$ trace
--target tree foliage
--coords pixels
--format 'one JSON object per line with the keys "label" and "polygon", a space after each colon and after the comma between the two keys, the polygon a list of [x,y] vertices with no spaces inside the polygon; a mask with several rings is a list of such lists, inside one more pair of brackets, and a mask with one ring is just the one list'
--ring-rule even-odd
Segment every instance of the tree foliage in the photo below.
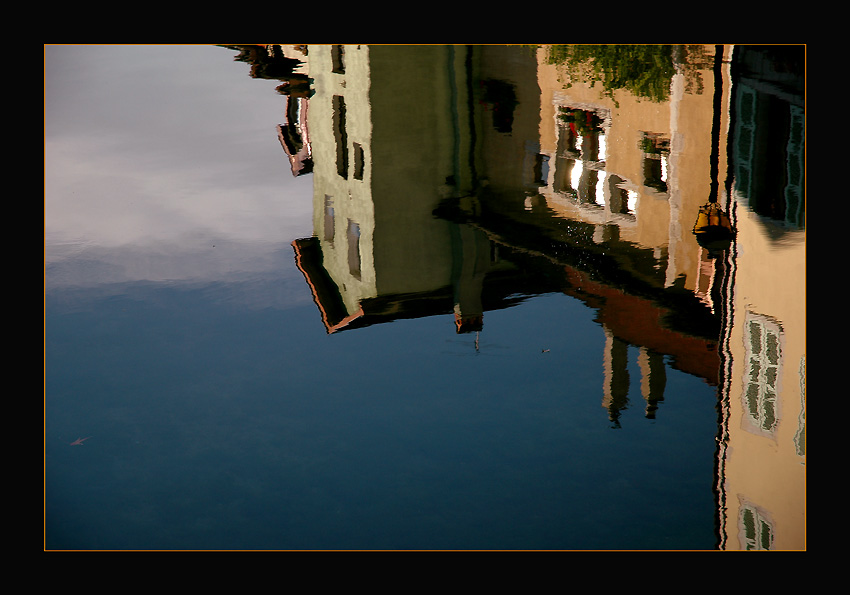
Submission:
{"label": "tree foliage", "polygon": [[614,91],[620,89],[627,90],[637,97],[659,102],[667,100],[670,92],[670,83],[675,70],[673,57],[675,45],[551,45],[548,49],[548,63],[564,66],[571,82],[584,82],[593,85],[600,82],[606,95],[613,98]]}

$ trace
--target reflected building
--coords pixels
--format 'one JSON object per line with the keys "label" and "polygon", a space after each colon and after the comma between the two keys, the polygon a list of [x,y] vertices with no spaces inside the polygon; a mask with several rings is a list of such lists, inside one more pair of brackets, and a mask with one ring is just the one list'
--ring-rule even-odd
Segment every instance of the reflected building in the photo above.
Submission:
{"label": "reflected building", "polygon": [[307,114],[309,99],[313,92],[307,66],[307,45],[258,44],[246,45],[224,46],[239,52],[234,60],[250,63],[250,77],[256,78],[281,81],[276,91],[286,99],[285,114],[285,122],[277,126],[278,138],[290,164],[291,173],[296,176],[312,173],[312,157]]}
{"label": "reflected building", "polygon": [[278,139],[290,163],[290,168],[294,177],[312,173],[313,167],[312,144],[309,137],[308,115],[309,101],[307,97],[299,97],[287,96],[287,100],[285,113],[286,119],[284,123],[278,125]]}
{"label": "reflected building", "polygon": [[[543,54],[540,61],[541,111],[541,150],[550,170],[539,191],[553,213],[592,226],[592,241],[607,244],[626,242],[638,250],[653,250],[654,263],[669,290],[680,286],[692,292],[717,317],[719,350],[705,343],[712,355],[653,339],[653,333],[637,327],[650,316],[633,309],[639,293],[577,283],[612,308],[600,307],[600,320],[606,332],[606,383],[603,402],[614,420],[627,399],[626,345],[640,345],[643,366],[648,353],[670,353],[685,370],[713,380],[718,387],[721,415],[717,472],[719,546],[723,549],[804,549],[805,543],[805,342],[804,51],[802,46],[680,48],[667,102],[648,102],[622,90],[608,94],[581,80],[564,85],[564,73]],[[718,252],[695,241],[690,226],[708,198],[729,213],[736,232],[734,242]],[[665,338],[677,341],[694,336],[686,332]],[[694,365],[712,368],[698,372]]]}
{"label": "reflected building", "polygon": [[[311,286],[328,332],[360,327],[372,316],[403,309],[404,301],[391,296],[413,292],[438,294],[447,283],[451,266],[446,254],[434,254],[432,259],[425,258],[430,244],[440,245],[447,233],[444,225],[421,226],[428,221],[420,209],[410,208],[417,202],[410,193],[422,189],[388,181],[384,173],[394,171],[392,165],[375,169],[372,164],[382,155],[383,123],[373,124],[373,100],[380,107],[378,95],[395,92],[392,88],[383,88],[383,76],[396,74],[380,64],[378,55],[368,46],[310,46],[309,62],[315,93],[310,102],[310,128],[316,160],[314,175],[314,237],[294,242],[299,264]],[[406,227],[392,218],[409,218],[411,233],[420,237],[414,238],[405,233]],[[399,159],[411,152],[397,145]],[[427,268],[407,266],[417,262],[427,262]],[[394,256],[407,262],[393,263]],[[435,234],[439,239],[428,241]]]}
{"label": "reflected building", "polygon": [[734,284],[729,287],[728,376],[724,385],[721,445],[718,455],[718,492],[720,496],[720,548],[727,549],[805,550],[806,467],[805,431],[806,405],[805,226],[804,163],[805,53],[801,46],[736,47],[730,61],[733,77],[730,100],[734,120],[730,132],[729,157],[732,174],[729,191],[737,234],[734,246]]}
{"label": "reflected building", "polygon": [[669,98],[664,103],[636,96],[626,89],[618,89],[607,95],[593,82],[572,81],[566,88],[561,65],[550,63],[543,48],[540,55],[541,83],[541,142],[546,160],[552,164],[548,178],[540,191],[550,208],[560,216],[592,225],[595,242],[624,242],[652,252],[655,267],[663,276],[663,286],[670,287],[677,285],[694,292],[699,291],[700,250],[691,236],[694,215],[709,195],[711,178],[709,171],[714,98],[711,92],[686,92],[689,78],[711,83],[711,64],[687,55],[679,55],[678,60],[696,62],[696,67],[685,73],[681,63],[671,78]]}
{"label": "reflected building", "polygon": [[[641,391],[647,418],[654,418],[666,384],[666,364],[718,385],[719,380],[722,305],[719,290],[727,274],[726,265],[701,248],[692,234],[696,213],[709,196],[711,183],[710,156],[713,146],[714,94],[695,92],[693,81],[705,81],[711,90],[712,63],[703,50],[698,57],[680,54],[681,70],[667,84],[671,95],[666,101],[651,101],[621,89],[607,94],[596,85],[574,81],[568,85],[560,66],[549,61],[549,47],[540,47],[535,54],[534,81],[517,81],[516,89],[527,94],[507,104],[516,105],[510,136],[494,125],[479,127],[481,185],[477,194],[480,212],[471,223],[485,230],[495,243],[534,255],[558,269],[562,291],[596,309],[606,337],[602,404],[616,428],[621,411],[629,406],[628,346],[637,347]],[[726,175],[722,168],[713,179]]]}
{"label": "reflected building", "polygon": [[[407,317],[454,314],[456,332],[481,331],[488,310],[508,307],[531,296],[556,291],[575,297],[594,309],[605,336],[601,404],[615,428],[630,400],[629,356],[636,353],[644,415],[653,420],[665,398],[667,367],[679,369],[717,387],[720,415],[717,458],[718,539],[721,549],[799,549],[803,547],[805,468],[805,289],[801,282],[789,288],[787,279],[804,279],[805,223],[803,164],[803,94],[797,85],[802,67],[755,48],[702,46],[673,48],[667,98],[659,101],[577,80],[566,81],[562,66],[549,60],[547,49],[504,46],[324,46],[309,46],[309,144],[314,163],[314,236],[293,242],[298,264],[311,288],[327,332],[334,333]],[[694,221],[708,203],[728,214],[736,235],[720,247],[698,240]]]}
{"label": "reflected building", "polygon": [[[309,47],[309,65],[315,94],[310,99],[309,127],[314,158],[314,237],[294,241],[298,263],[312,289],[328,332],[337,332],[401,318],[454,312],[459,331],[481,330],[485,274],[511,270],[510,263],[499,264],[486,237],[472,229],[432,216],[441,199],[471,195],[474,185],[474,164],[470,162],[472,129],[469,87],[471,48],[448,46],[383,46],[333,45]],[[494,307],[504,307],[504,298],[495,291]]]}
{"label": "reflected building", "polygon": [[[709,92],[696,92],[712,82],[711,61],[705,59],[705,48],[676,48],[670,59],[674,66],[667,101],[653,101],[622,88],[605,93],[596,81],[571,80],[563,64],[551,59],[551,48],[540,49],[541,124],[540,131],[542,158],[551,166],[538,191],[553,215],[587,227],[588,246],[616,248],[629,262],[624,264],[634,272],[635,278],[650,284],[658,298],[640,304],[641,294],[637,287],[616,292],[618,305],[600,311],[600,318],[612,345],[606,372],[615,379],[614,369],[625,370],[624,351],[613,347],[619,340],[640,347],[642,361],[662,353],[673,357],[677,366],[716,385],[720,363],[718,350],[720,305],[714,303],[722,274],[718,263],[699,246],[691,232],[695,215],[710,193],[713,110],[714,96]],[[658,324],[649,329],[645,322],[664,315],[651,309],[663,309],[663,294],[671,296],[682,289],[700,298],[711,314],[693,304],[686,306],[696,326],[690,329],[680,322],[680,332],[670,332],[670,325]],[[593,290],[611,306],[613,284]],[[611,393],[619,383],[613,379],[606,388],[605,406],[616,400]],[[656,396],[643,395],[649,405]],[[722,170],[715,173],[715,179],[726,174]],[[652,387],[651,378],[643,383]],[[641,315],[621,316],[627,312]]]}
{"label": "reflected building", "polygon": [[[687,194],[695,209],[700,200],[678,189],[678,177],[667,174],[670,169],[707,177],[704,152],[695,156],[684,170],[670,154],[671,123],[675,109],[653,105],[634,115],[628,110],[621,128],[638,136],[617,133],[618,113],[598,98],[565,101],[555,69],[544,67],[538,50],[505,46],[309,46],[309,71],[313,82],[309,126],[314,161],[314,236],[294,242],[299,265],[311,287],[329,333],[402,317],[454,312],[458,332],[482,329],[485,310],[509,306],[523,297],[557,290],[572,295],[599,310],[599,319],[611,339],[639,347],[648,418],[663,398],[663,361],[717,384],[719,314],[695,296],[700,262],[699,248],[690,233],[692,206],[668,198]],[[615,395],[622,363],[613,350],[606,356],[611,380],[604,388],[604,404],[614,419],[627,402]],[[703,116],[699,123],[683,118],[704,137],[712,119],[701,98],[691,100],[690,111]],[[620,143],[608,140],[612,126]]]}

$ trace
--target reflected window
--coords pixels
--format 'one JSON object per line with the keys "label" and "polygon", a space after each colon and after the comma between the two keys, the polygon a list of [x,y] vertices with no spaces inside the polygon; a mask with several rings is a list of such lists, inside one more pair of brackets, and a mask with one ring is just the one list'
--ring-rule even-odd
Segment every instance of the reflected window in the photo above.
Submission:
{"label": "reflected window", "polygon": [[511,133],[514,119],[514,112],[518,103],[515,86],[505,81],[493,79],[481,80],[482,93],[481,102],[487,111],[492,113],[493,126],[499,133]]}
{"label": "reflected window", "polygon": [[332,70],[333,73],[341,74],[345,74],[345,65],[344,63],[345,49],[343,45],[332,45],[331,48]]}
{"label": "reflected window", "polygon": [[772,548],[774,534],[772,526],[768,519],[757,510],[756,507],[749,505],[743,505],[741,509],[740,518],[740,533],[742,549],[749,550],[771,550]]}
{"label": "reflected window", "polygon": [[787,224],[800,228],[805,228],[805,204],[804,187],[805,165],[805,112],[802,107],[792,106],[790,110],[790,123],[789,138],[786,152],[788,156],[786,165],[788,182],[785,189],[786,211],[785,219]]}
{"label": "reflected window", "polygon": [[354,155],[354,166],[353,177],[357,180],[363,180],[364,170],[365,165],[364,162],[364,152],[362,146],[358,143],[353,143]]}
{"label": "reflected window", "polygon": [[670,141],[666,136],[656,133],[642,132],[641,147],[643,154],[644,185],[662,192],[667,192],[667,162],[669,154],[669,149]]}
{"label": "reflected window", "polygon": [[575,198],[576,193],[572,185],[573,175],[573,171],[576,166],[576,160],[565,157],[559,153],[556,157],[554,174],[552,180],[552,188],[555,192]]}
{"label": "reflected window", "polygon": [[325,195],[324,210],[324,240],[332,244],[333,244],[335,231],[334,210],[333,199],[330,195]]}
{"label": "reflected window", "polygon": [[575,150],[579,151],[583,160],[588,161],[605,161],[606,143],[602,117],[594,111],[572,108],[561,106],[558,110],[558,125],[566,130],[565,141],[575,146]]}
{"label": "reflected window", "polygon": [[583,167],[579,172],[578,178],[574,180],[579,202],[593,204],[604,205],[604,198],[602,195],[603,187],[600,186],[600,176],[598,171],[589,167]]}
{"label": "reflected window", "polygon": [[756,213],[785,225],[791,229],[805,229],[805,182],[804,178],[805,162],[805,113],[802,107],[789,104],[783,98],[761,92],[742,84],[737,87],[734,138],[734,169],[736,190],[746,198],[748,206]]}
{"label": "reflected window", "polygon": [[596,180],[595,187],[593,190],[594,202],[601,206],[605,206],[606,202],[605,194],[604,181],[604,176],[601,176],[598,171],[596,175]]}
{"label": "reflected window", "polygon": [[600,130],[597,136],[597,145],[598,161],[605,161],[607,158],[607,136],[604,131]]}
{"label": "reflected window", "polygon": [[534,169],[532,175],[534,185],[542,186],[546,186],[548,182],[549,172],[549,156],[542,154],[536,154],[534,162]]}
{"label": "reflected window", "polygon": [[582,176],[585,168],[582,162],[578,160],[574,160],[571,165],[569,182],[570,188],[573,194],[578,197],[578,189],[581,184]]}
{"label": "reflected window", "polygon": [[559,106],[557,115],[558,141],[552,183],[553,190],[572,197],[583,203],[601,205],[605,205],[603,179],[598,173],[604,170],[605,155],[607,150],[603,116],[594,111],[563,106]]}
{"label": "reflected window", "polygon": [[552,189],[559,193],[568,195],[575,198],[576,194],[573,183],[573,173],[579,156],[576,135],[561,117],[561,112],[566,108],[560,107],[557,131],[557,146],[555,158],[554,174],[552,182]]}
{"label": "reflected window", "polygon": [[343,178],[347,179],[348,175],[348,143],[346,125],[346,110],[345,101],[342,96],[336,95],[333,98],[333,128],[336,145],[337,169],[338,174]]}
{"label": "reflected window", "polygon": [[777,404],[778,384],[781,361],[781,338],[782,330],[779,324],[768,317],[748,312],[745,323],[745,340],[747,356],[747,367],[744,380],[744,409],[752,428],[761,433],[773,434],[777,424]]}
{"label": "reflected window", "polygon": [[361,233],[359,224],[348,219],[347,233],[348,249],[348,260],[350,273],[359,280],[361,276],[361,260],[360,237]]}
{"label": "reflected window", "polygon": [[634,213],[634,209],[636,201],[636,193],[628,191],[625,187],[625,180],[616,175],[612,174],[608,178],[608,186],[609,208],[612,213],[623,214]]}
{"label": "reflected window", "polygon": [[805,397],[806,389],[806,381],[805,356],[801,357],[799,373],[800,379],[800,412],[798,420],[798,428],[794,438],[796,453],[800,456],[805,457],[806,453],[806,438],[805,434],[806,424],[806,401]]}

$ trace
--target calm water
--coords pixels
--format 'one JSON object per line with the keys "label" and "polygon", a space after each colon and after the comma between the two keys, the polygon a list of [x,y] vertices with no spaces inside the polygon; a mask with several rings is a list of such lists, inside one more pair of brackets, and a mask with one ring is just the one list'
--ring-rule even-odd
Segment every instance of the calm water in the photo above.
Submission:
{"label": "calm water", "polygon": [[[805,228],[803,154],[803,48],[677,47],[573,48],[394,46],[225,47],[203,46],[45,46],[45,549],[804,549],[805,516]],[[700,212],[721,211],[710,228],[700,228]]]}

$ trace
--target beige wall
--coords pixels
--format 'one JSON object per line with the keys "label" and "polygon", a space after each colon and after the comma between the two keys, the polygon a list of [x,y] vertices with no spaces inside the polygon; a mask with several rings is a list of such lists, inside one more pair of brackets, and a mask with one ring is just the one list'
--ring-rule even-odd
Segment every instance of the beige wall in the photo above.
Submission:
{"label": "beige wall", "polygon": [[[788,233],[780,243],[770,239],[759,216],[739,207],[737,220],[738,236],[733,308],[734,316],[730,339],[731,362],[728,429],[729,439],[725,460],[725,490],[727,495],[726,530],[728,537],[727,549],[742,549],[747,546],[743,522],[744,508],[756,511],[770,528],[773,549],[805,549],[805,366],[806,352],[805,277],[805,231]],[[775,382],[763,378],[755,384],[770,389],[776,387],[775,407],[776,427],[769,432],[748,413],[747,393],[754,388],[751,382],[753,347],[748,324],[752,321],[778,334],[780,350],[778,376]]]}
{"label": "beige wall", "polygon": [[[330,45],[311,45],[309,49],[309,68],[315,91],[310,100],[309,127],[315,164],[313,176],[314,187],[313,202],[314,232],[321,241],[325,268],[339,287],[347,310],[351,314],[357,310],[362,299],[377,296],[377,284],[373,250],[374,214],[370,185],[371,175],[371,113],[369,106],[370,75],[368,46],[345,46],[345,74],[334,73]],[[340,96],[345,99],[346,113],[346,126],[350,169],[353,162],[353,143],[358,143],[365,148],[366,166],[363,180],[355,180],[350,174],[346,180],[337,173],[336,139],[334,129],[333,96]],[[360,278],[350,273],[347,233],[349,220],[358,223],[360,230]],[[334,210],[333,241],[325,237],[325,200],[330,200]]]}
{"label": "beige wall", "polygon": [[450,117],[465,105],[465,85],[456,79],[465,75],[462,48],[439,46],[374,46],[370,49],[372,84],[370,99],[374,123],[372,150],[374,167],[371,188],[376,220],[375,252],[379,293],[386,294],[429,291],[451,284],[452,260],[449,223],[432,215],[440,199],[461,190],[447,187],[446,179],[455,174],[461,187],[468,174],[456,171],[457,150],[468,150],[468,130],[457,130],[465,120],[461,112],[456,120]]}
{"label": "beige wall", "polygon": [[[322,241],[324,265],[341,291],[349,313],[354,313],[363,299],[383,295],[432,291],[452,284],[452,243],[449,222],[435,218],[432,212],[442,198],[471,190],[472,182],[467,161],[458,156],[470,151],[465,77],[466,71],[464,49],[442,46],[363,46],[345,46],[345,74],[332,73],[331,46],[310,46],[310,72],[316,93],[310,100],[309,122],[315,160],[314,179],[314,234],[323,239],[326,197],[332,197],[336,230],[334,242]],[[345,97],[349,159],[353,165],[355,142],[364,149],[365,167],[363,179],[342,178],[337,171],[332,99],[334,95]],[[350,274],[346,227],[348,219],[360,224],[361,272],[359,278]],[[456,179],[453,187],[446,185],[449,177]]]}
{"label": "beige wall", "polygon": [[[633,242],[640,247],[668,250],[668,284],[681,277],[685,277],[685,287],[695,290],[701,251],[691,231],[700,206],[708,202],[710,189],[709,162],[712,129],[713,73],[707,69],[699,72],[705,83],[701,94],[687,93],[682,75],[674,76],[669,102],[660,103],[638,98],[623,90],[615,91],[613,98],[604,95],[600,87],[578,82],[569,85],[564,73],[558,66],[546,63],[546,47],[538,49],[539,84],[541,92],[541,112],[540,129],[541,151],[550,156],[550,163],[555,163],[558,138],[557,109],[561,106],[592,110],[607,115],[604,175],[615,175],[625,180],[624,186],[637,195],[634,217],[580,207],[556,193],[551,187],[541,189],[550,207],[568,217],[598,224],[614,224],[619,227],[621,239]],[[663,135],[670,140],[670,152],[667,162],[667,193],[643,184],[643,154],[640,143],[644,131]]]}
{"label": "beige wall", "polygon": [[[724,391],[727,441],[721,445],[719,486],[726,503],[719,512],[725,549],[742,549],[764,545],[746,542],[752,535],[747,526],[751,519],[769,537],[771,549],[805,549],[805,386],[806,332],[805,303],[805,231],[788,231],[775,241],[767,230],[776,223],[761,219],[747,208],[745,197],[726,195],[722,182],[726,177],[726,152],[731,81],[728,62],[732,48],[727,47],[722,76],[718,202],[725,208],[734,203],[736,235],[732,260],[734,280],[728,299],[725,356],[730,363]],[[634,219],[581,207],[548,187],[541,189],[550,207],[568,217],[602,225],[618,224],[621,238],[642,246],[668,250],[667,283],[684,278],[686,288],[702,293],[706,280],[699,271],[711,271],[692,231],[698,208],[709,201],[711,140],[715,76],[711,70],[702,70],[703,93],[686,92],[682,76],[673,77],[670,101],[662,104],[638,100],[622,90],[611,99],[587,84],[574,84],[568,88],[559,68],[545,63],[545,48],[538,55],[541,96],[540,147],[553,163],[558,144],[557,109],[561,105],[608,114],[606,172],[627,180],[626,186],[638,195]],[[641,131],[660,133],[671,139],[666,193],[642,185]],[[764,356],[750,338],[751,328],[777,337],[781,354],[776,381],[764,375],[755,383],[750,382],[754,361]],[[776,425],[766,431],[764,418],[750,416],[747,395],[758,389],[768,392],[775,387]]]}

